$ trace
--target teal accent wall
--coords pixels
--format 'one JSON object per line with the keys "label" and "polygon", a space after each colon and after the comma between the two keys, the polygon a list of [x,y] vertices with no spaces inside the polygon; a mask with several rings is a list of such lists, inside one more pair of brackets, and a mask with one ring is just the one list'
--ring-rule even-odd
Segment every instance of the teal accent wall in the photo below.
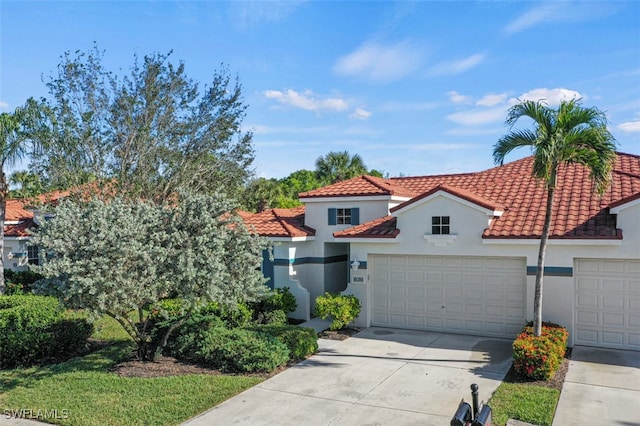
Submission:
{"label": "teal accent wall", "polygon": [[348,255],[337,255],[339,256],[323,257],[305,257],[293,259],[274,259],[274,266],[288,266],[292,264],[294,265],[313,264],[326,264],[344,262],[348,261]]}
{"label": "teal accent wall", "polygon": [[[573,267],[558,267],[548,266],[550,267],[544,266],[544,276],[552,276],[573,277]],[[537,272],[537,266],[527,266],[527,276],[535,276]]]}

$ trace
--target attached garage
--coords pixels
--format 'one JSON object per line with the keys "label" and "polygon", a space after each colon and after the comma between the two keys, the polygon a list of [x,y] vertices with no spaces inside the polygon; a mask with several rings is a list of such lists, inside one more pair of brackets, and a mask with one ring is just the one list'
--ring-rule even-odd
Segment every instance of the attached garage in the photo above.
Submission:
{"label": "attached garage", "polygon": [[576,286],[574,312],[574,344],[612,348],[640,350],[640,260],[613,260],[591,259],[576,259],[574,267],[575,282]]}
{"label": "attached garage", "polygon": [[372,283],[372,325],[379,326],[505,337],[515,337],[525,324],[526,296],[526,263],[524,258],[499,257],[385,255],[369,255],[368,262]]}

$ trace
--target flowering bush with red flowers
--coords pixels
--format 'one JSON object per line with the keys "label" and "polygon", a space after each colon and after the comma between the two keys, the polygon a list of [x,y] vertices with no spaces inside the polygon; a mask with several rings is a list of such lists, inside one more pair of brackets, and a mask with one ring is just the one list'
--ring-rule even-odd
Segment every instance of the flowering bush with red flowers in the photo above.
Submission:
{"label": "flowering bush with red flowers", "polygon": [[543,323],[541,336],[535,337],[533,331],[532,323],[529,323],[513,343],[513,349],[514,369],[518,375],[535,380],[548,380],[553,377],[560,365],[565,354],[568,335],[566,328],[553,323]]}

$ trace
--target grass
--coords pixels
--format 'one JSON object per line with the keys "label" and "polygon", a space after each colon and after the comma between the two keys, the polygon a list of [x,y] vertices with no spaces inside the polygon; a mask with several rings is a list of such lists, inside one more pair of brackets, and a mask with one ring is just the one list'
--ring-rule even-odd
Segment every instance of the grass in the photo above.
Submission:
{"label": "grass", "polygon": [[492,409],[493,425],[500,426],[504,426],[510,418],[530,423],[541,426],[551,426],[560,392],[558,390],[544,387],[519,383],[511,383],[503,382],[495,392],[489,402],[489,404]]}
{"label": "grass", "polygon": [[[94,337],[111,341],[111,345],[86,356],[77,358],[55,365],[0,371],[0,413],[10,410],[31,410],[34,415],[41,415],[36,419],[63,425],[173,425],[178,424],[261,382],[263,378],[219,375],[195,375],[149,378],[133,378],[121,377],[109,371],[111,367],[128,356],[133,347],[126,334],[115,321],[105,317],[97,322]],[[46,413],[53,418],[57,414],[58,419],[45,419]]]}

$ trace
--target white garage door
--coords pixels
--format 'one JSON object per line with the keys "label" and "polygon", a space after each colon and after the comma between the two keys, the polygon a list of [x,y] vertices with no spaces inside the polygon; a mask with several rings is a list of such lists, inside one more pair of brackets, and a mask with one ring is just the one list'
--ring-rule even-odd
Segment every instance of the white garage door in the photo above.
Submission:
{"label": "white garage door", "polygon": [[368,262],[372,271],[372,325],[491,336],[514,337],[521,331],[525,323],[525,312],[526,264],[524,258],[443,256],[371,255]]}
{"label": "white garage door", "polygon": [[640,350],[640,260],[614,260],[576,259],[574,271],[576,287],[574,312],[575,316],[575,328],[574,344],[603,347]]}

